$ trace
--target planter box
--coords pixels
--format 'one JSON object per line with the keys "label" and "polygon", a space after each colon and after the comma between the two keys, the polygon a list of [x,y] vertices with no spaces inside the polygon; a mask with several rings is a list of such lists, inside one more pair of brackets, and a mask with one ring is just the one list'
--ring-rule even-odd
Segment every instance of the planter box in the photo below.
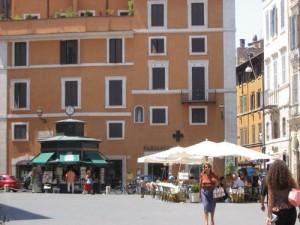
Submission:
{"label": "planter box", "polygon": [[189,193],[189,198],[191,203],[199,203],[200,201],[200,194],[198,193]]}

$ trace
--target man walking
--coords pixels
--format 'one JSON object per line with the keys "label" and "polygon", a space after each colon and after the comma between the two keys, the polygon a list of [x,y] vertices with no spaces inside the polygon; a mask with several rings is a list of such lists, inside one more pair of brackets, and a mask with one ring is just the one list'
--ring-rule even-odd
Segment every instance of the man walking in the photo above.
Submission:
{"label": "man walking", "polygon": [[74,185],[76,176],[73,170],[71,169],[69,169],[67,173],[65,175],[66,180],[67,184],[67,191],[69,192],[71,191],[70,188],[72,188],[72,192],[73,194],[74,192]]}

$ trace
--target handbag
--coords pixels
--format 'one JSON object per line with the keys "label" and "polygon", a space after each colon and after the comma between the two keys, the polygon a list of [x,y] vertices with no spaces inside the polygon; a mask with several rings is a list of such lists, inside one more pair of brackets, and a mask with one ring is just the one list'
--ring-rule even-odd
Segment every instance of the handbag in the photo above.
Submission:
{"label": "handbag", "polygon": [[220,198],[224,197],[225,196],[225,192],[223,188],[221,187],[215,187],[213,191],[213,198],[217,199]]}
{"label": "handbag", "polygon": [[289,192],[288,199],[289,203],[294,206],[296,207],[300,206],[300,190],[294,188]]}

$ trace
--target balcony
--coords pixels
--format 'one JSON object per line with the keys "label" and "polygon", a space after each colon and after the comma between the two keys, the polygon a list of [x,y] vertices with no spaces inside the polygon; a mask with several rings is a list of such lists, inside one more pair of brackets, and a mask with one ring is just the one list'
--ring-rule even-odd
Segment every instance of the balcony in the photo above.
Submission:
{"label": "balcony", "polygon": [[133,16],[104,16],[100,17],[78,17],[66,18],[44,19],[30,20],[8,21],[0,21],[0,36],[30,35],[54,34],[65,33],[75,33],[94,32],[98,32],[129,31],[133,30]]}
{"label": "balcony", "polygon": [[299,104],[295,104],[290,107],[291,116],[294,117],[298,117],[300,115],[299,112],[300,112],[299,108]]}
{"label": "balcony", "polygon": [[204,91],[206,90],[194,89],[196,90],[182,90],[181,93],[181,102],[184,103],[215,103],[216,101],[216,91],[214,90],[213,92],[208,90]]}
{"label": "balcony", "polygon": [[273,91],[268,90],[266,92],[265,90],[264,100],[265,100],[264,104],[264,108],[267,109],[273,109],[278,107],[278,91],[276,90],[271,90]]}

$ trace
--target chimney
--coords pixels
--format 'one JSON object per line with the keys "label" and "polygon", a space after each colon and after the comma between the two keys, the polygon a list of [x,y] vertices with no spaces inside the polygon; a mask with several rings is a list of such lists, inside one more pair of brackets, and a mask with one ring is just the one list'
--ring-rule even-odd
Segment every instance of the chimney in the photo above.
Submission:
{"label": "chimney", "polygon": [[245,48],[245,39],[240,39],[240,48]]}

